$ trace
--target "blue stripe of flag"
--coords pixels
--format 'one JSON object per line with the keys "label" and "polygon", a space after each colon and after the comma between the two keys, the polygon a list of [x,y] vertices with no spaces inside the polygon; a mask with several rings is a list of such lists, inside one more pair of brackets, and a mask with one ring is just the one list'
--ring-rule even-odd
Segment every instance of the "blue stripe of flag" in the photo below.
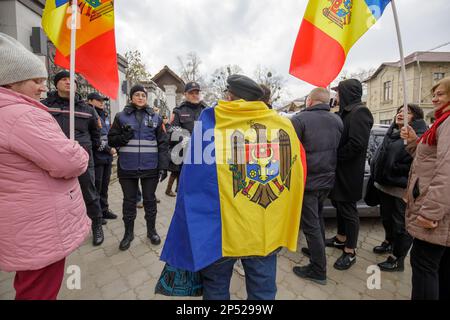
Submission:
{"label": "blue stripe of flag", "polygon": [[[220,203],[216,163],[210,164],[193,164],[185,163],[182,167],[175,210],[162,253],[161,260],[165,261],[170,265],[184,270],[197,271],[213,263],[222,257],[222,233]],[[215,118],[214,107],[203,111],[199,120],[202,124],[202,129],[200,133],[196,124],[189,147],[192,155],[198,134],[202,135],[206,130],[215,128]],[[202,141],[202,151],[212,142],[210,141]]]}
{"label": "blue stripe of flag", "polygon": [[57,8],[69,2],[69,0],[55,0],[55,3]]}
{"label": "blue stripe of flag", "polygon": [[378,20],[382,15],[383,14],[386,7],[390,2],[390,0],[365,0],[366,3],[369,8],[376,19]]}

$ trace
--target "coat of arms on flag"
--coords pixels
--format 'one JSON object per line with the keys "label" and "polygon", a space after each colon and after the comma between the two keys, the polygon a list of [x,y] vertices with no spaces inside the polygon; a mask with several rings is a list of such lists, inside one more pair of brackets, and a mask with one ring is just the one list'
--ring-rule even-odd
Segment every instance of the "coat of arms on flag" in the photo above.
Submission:
{"label": "coat of arms on flag", "polygon": [[297,159],[292,156],[290,140],[289,135],[283,130],[279,130],[278,138],[272,141],[267,141],[266,130],[266,126],[257,123],[250,126],[254,132],[254,139],[247,137],[239,130],[235,131],[231,137],[231,142],[232,158],[229,162],[231,171],[233,175],[233,193],[235,198],[239,193],[243,196],[265,208],[278,199],[279,195],[286,189],[290,189],[291,168]]}

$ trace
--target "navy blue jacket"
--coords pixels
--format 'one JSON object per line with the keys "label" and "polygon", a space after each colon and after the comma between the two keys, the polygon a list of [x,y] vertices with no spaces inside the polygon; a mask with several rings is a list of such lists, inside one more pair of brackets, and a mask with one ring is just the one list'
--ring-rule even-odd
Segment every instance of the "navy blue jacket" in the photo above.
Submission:
{"label": "navy blue jacket", "polygon": [[[169,162],[169,158],[168,149],[169,145],[167,135],[161,117],[148,107],[142,110],[138,110],[134,105],[128,105],[120,112],[116,116],[108,135],[109,146],[116,148],[119,156],[118,161],[118,173],[119,177],[127,177],[142,178],[157,175],[158,170],[167,170]],[[131,126],[133,133],[132,137],[126,138],[125,126]]]}
{"label": "navy blue jacket", "polygon": [[113,157],[110,152],[111,152],[111,148],[108,144],[108,135],[111,125],[109,116],[107,112],[103,109],[95,108],[98,115],[101,123],[101,127],[100,131],[101,135],[100,138],[101,143],[99,147],[94,150],[94,160],[96,165],[109,164],[113,162]]}

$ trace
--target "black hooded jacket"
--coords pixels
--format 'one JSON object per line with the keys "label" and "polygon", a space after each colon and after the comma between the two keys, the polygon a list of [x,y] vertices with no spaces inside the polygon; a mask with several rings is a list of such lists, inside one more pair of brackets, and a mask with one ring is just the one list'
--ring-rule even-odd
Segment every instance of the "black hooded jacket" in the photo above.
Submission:
{"label": "black hooded jacket", "polygon": [[338,150],[338,164],[337,162],[335,185],[329,197],[335,201],[348,202],[356,202],[362,198],[362,194],[366,156],[370,132],[373,125],[373,117],[369,109],[361,102],[362,92],[362,87],[360,82],[355,79],[350,79],[341,82],[338,87],[340,106],[340,115],[344,125],[344,129],[341,138]]}
{"label": "black hooded jacket", "polygon": [[[373,176],[375,182],[385,186],[393,186],[402,188],[406,188],[407,186],[410,169],[413,159],[407,151],[406,151],[403,139],[400,136],[400,131],[395,123],[388,130],[382,143],[375,153],[370,165],[371,165],[371,173]],[[427,130],[427,125],[423,119],[412,121],[411,126],[419,137]]]}

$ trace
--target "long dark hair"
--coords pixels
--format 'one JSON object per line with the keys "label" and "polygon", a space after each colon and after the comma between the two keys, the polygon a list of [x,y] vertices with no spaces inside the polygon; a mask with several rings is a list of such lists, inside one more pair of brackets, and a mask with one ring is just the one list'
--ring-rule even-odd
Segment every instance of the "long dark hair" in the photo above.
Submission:
{"label": "long dark hair", "polygon": [[[424,119],[424,113],[422,109],[422,108],[415,104],[408,104],[408,110],[412,113],[413,117],[412,121],[423,119]],[[403,105],[399,107],[398,107],[396,115],[403,109]]]}

